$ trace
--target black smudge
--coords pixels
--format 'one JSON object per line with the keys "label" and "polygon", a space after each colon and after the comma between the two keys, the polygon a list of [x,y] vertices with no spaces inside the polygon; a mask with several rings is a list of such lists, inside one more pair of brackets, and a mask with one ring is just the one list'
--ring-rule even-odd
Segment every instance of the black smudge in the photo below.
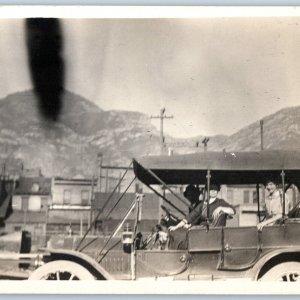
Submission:
{"label": "black smudge", "polygon": [[38,105],[41,116],[50,121],[57,121],[61,112],[62,104],[62,95],[64,83],[64,63],[62,57],[63,41],[63,37],[59,20],[54,18],[28,18],[25,23],[26,29],[26,41],[28,52],[28,58],[30,69],[31,77],[36,95],[38,99]]}

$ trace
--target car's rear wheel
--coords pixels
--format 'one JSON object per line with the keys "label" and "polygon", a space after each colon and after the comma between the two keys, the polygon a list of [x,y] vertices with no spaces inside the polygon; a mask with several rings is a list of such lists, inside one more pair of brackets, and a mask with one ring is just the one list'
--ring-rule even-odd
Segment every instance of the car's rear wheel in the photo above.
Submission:
{"label": "car's rear wheel", "polygon": [[260,281],[273,281],[294,282],[300,282],[300,262],[292,261],[294,262],[287,262],[279,264],[272,268],[265,274],[261,277]]}
{"label": "car's rear wheel", "polygon": [[87,269],[80,265],[71,261],[57,260],[58,261],[53,261],[45,264],[34,271],[33,272],[28,279],[31,280],[94,280],[94,277]]}

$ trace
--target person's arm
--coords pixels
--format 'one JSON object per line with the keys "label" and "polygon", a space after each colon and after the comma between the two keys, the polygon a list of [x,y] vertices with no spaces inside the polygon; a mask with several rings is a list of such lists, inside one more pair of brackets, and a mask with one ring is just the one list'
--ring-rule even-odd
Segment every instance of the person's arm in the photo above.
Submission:
{"label": "person's arm", "polygon": [[236,212],[234,208],[228,203],[225,200],[221,199],[218,207],[214,210],[212,216],[214,220],[217,217],[222,213],[224,213],[231,216],[235,214]]}
{"label": "person's arm", "polygon": [[288,213],[292,210],[293,206],[292,202],[290,201],[288,196],[289,195],[285,194],[285,214],[288,215]]}
{"label": "person's arm", "polygon": [[263,227],[268,225],[272,225],[278,220],[282,218],[282,215],[280,214],[278,214],[262,222],[257,225],[257,229],[260,231],[262,231]]}
{"label": "person's arm", "polygon": [[167,229],[170,231],[174,231],[180,228],[188,228],[198,220],[199,216],[201,216],[202,208],[203,203],[199,203],[189,214],[186,218],[181,221],[176,225],[175,226],[171,226]]}
{"label": "person's arm", "polygon": [[213,213],[212,216],[214,221],[221,213],[223,213],[231,216],[235,214],[235,210],[231,207],[225,207],[219,206],[221,207],[216,208]]}
{"label": "person's arm", "polygon": [[181,228],[186,227],[184,226],[188,224],[188,223],[186,219],[183,219],[183,220],[178,223],[178,224],[174,226],[171,226],[167,229],[170,231],[174,231]]}

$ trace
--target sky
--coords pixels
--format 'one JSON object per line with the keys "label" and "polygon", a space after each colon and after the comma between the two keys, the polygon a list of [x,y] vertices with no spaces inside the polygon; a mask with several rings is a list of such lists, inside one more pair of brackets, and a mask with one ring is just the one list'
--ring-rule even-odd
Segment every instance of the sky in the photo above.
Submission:
{"label": "sky", "polygon": [[[64,42],[63,56],[65,61],[66,73],[65,88],[86,98],[105,110],[129,110],[142,112],[150,116],[159,114],[160,109],[164,106],[167,115],[172,115],[174,119],[167,119],[164,123],[165,133],[178,137],[189,137],[201,135],[231,134],[256,121],[285,107],[300,105],[300,17],[244,17],[242,18],[203,18],[191,19],[185,18],[153,19],[62,19]],[[0,82],[0,98],[15,92],[30,89],[31,84],[27,63],[23,20],[19,19],[2,20],[0,22],[0,61],[1,65]],[[153,119],[152,123],[159,128],[159,121]]]}

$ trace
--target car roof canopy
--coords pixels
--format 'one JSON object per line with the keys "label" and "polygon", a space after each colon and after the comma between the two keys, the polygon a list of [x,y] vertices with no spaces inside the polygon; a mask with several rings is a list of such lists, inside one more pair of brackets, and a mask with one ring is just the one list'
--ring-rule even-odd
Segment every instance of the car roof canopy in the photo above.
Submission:
{"label": "car roof canopy", "polygon": [[250,184],[265,183],[267,179],[272,179],[277,182],[281,181],[280,174],[284,169],[286,182],[296,184],[299,188],[300,178],[300,151],[289,151],[263,150],[265,151],[253,152],[205,152],[181,155],[165,156],[166,155],[141,157],[133,160],[134,172],[138,179],[142,182],[148,185],[161,183],[156,178],[147,171],[148,169],[152,172],[167,184],[206,184],[207,169],[211,171],[211,181],[222,184]]}

